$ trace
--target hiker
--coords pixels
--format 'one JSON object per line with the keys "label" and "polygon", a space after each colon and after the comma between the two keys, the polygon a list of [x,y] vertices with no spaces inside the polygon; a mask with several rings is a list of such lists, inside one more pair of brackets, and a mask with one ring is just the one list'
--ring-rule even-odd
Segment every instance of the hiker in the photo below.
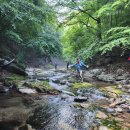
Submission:
{"label": "hiker", "polygon": [[81,61],[78,57],[76,65],[77,72],[77,75],[80,76],[81,80],[82,83],[83,81],[83,71],[86,67],[87,68],[89,67],[87,66],[82,62],[84,61]]}
{"label": "hiker", "polygon": [[68,60],[67,62],[67,69],[68,71],[69,67],[70,62]]}
{"label": "hiker", "polygon": [[77,71],[77,77],[78,75],[81,79],[81,82],[83,82],[83,71],[86,67],[87,68],[89,67],[87,66],[82,62],[84,61],[81,61],[78,57],[76,64],[71,65],[68,67],[72,67],[75,66]]}
{"label": "hiker", "polygon": [[129,56],[127,60],[128,60],[129,63],[130,61],[130,53]]}
{"label": "hiker", "polygon": [[58,65],[56,61],[54,65],[55,65],[55,70],[56,70]]}

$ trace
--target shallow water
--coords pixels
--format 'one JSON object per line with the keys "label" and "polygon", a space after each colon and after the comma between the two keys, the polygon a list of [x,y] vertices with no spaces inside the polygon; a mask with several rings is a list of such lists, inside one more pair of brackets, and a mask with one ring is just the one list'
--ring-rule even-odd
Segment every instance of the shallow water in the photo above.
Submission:
{"label": "shallow water", "polygon": [[79,108],[74,107],[73,102],[73,97],[70,96],[66,97],[70,100],[64,100],[60,97],[62,96],[53,96],[48,99],[48,103],[45,104],[40,107],[34,112],[34,116],[30,117],[30,118],[28,121],[29,125],[30,124],[38,130],[89,130],[89,128],[92,124],[94,120],[95,114],[95,112],[88,109],[89,110],[82,109],[78,107]]}

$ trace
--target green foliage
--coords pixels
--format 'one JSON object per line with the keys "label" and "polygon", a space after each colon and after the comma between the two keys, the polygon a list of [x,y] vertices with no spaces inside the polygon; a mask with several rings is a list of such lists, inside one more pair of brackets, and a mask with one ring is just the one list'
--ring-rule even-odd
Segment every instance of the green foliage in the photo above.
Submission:
{"label": "green foliage", "polygon": [[128,27],[115,27],[117,28],[113,28],[108,31],[107,31],[106,35],[107,43],[99,49],[102,51],[102,55],[103,54],[109,51],[113,51],[111,50],[115,47],[119,47],[122,48],[123,51],[122,54],[125,50],[130,49],[130,28]]}
{"label": "green foliage", "polygon": [[7,42],[13,41],[12,42],[19,46],[20,49],[22,45],[22,52],[24,48],[24,52],[25,51],[29,48],[31,48],[35,53],[35,51],[40,54],[48,55],[61,54],[61,49],[60,36],[57,30],[56,16],[53,9],[43,0],[34,0],[36,1],[30,0],[6,0],[4,1],[0,1],[0,21],[1,19],[0,26],[0,35],[2,38],[0,39],[1,41],[3,37]]}
{"label": "green foliage", "polygon": [[129,21],[130,13],[130,1],[128,0],[113,0],[109,1],[105,0],[94,0],[92,1],[88,0],[84,0],[82,1],[74,1],[63,3],[61,4],[66,7],[71,8],[71,12],[66,19],[66,25],[68,25],[67,29],[65,29],[65,31],[62,42],[63,44],[64,50],[64,54],[66,59],[70,59],[78,57],[82,57],[85,61],[86,60],[94,56],[98,53],[100,53],[104,54],[108,52],[113,51],[114,48],[121,48],[122,52],[120,55],[123,55],[125,51],[130,49],[130,19]]}

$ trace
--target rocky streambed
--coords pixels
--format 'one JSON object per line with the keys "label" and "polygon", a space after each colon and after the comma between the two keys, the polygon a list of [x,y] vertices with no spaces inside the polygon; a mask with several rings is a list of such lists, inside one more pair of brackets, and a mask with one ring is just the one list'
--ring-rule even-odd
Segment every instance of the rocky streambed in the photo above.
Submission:
{"label": "rocky streambed", "polygon": [[[128,90],[130,84],[115,84],[115,80],[111,82],[109,77],[109,81],[105,83],[99,82],[95,82],[95,76],[97,79],[99,75],[103,75],[103,72],[98,72],[101,70],[95,70],[87,71],[84,76],[84,82],[80,83],[73,72],[63,70],[63,69],[56,71],[52,69],[48,70],[45,70],[33,68],[28,68],[27,71],[28,75],[28,79],[20,79],[18,83],[15,82],[15,86],[6,87],[2,82],[1,85],[2,87],[0,96],[1,100],[0,107],[0,130],[130,130],[130,98]],[[123,91],[123,87],[125,90]],[[126,85],[127,87],[123,86]]]}

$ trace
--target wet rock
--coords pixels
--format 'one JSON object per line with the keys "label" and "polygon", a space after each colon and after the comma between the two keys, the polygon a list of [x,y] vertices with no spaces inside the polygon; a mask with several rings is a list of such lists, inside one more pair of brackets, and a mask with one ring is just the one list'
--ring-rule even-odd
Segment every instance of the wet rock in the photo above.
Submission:
{"label": "wet rock", "polygon": [[26,88],[20,88],[19,91],[24,94],[29,94],[38,93],[34,90],[36,89]]}
{"label": "wet rock", "polygon": [[60,82],[60,80],[58,79],[52,79],[52,82],[57,83],[59,84]]}
{"label": "wet rock", "polygon": [[115,76],[111,74],[106,74],[108,75],[98,75],[97,78],[98,80],[108,82],[114,82],[115,80]]}
{"label": "wet rock", "polygon": [[130,89],[129,88],[128,93],[130,93]]}
{"label": "wet rock", "polygon": [[60,81],[60,83],[61,85],[65,85],[67,81],[65,80],[64,80]]}
{"label": "wet rock", "polygon": [[108,117],[106,114],[100,111],[97,111],[96,116],[97,118],[102,119],[107,119]]}
{"label": "wet rock", "polygon": [[91,75],[92,73],[94,77],[95,76],[100,75],[103,71],[103,69],[94,69],[89,71]]}
{"label": "wet rock", "polygon": [[116,72],[117,76],[121,76],[124,72],[124,70],[122,69],[118,69]]}
{"label": "wet rock", "polygon": [[32,86],[29,82],[25,82],[24,81],[23,86],[31,88]]}
{"label": "wet rock", "polygon": [[122,76],[118,76],[116,79],[116,81],[119,81],[127,79],[126,78],[123,74]]}
{"label": "wet rock", "polygon": [[1,85],[0,86],[0,93],[6,93],[7,92],[7,88],[5,86]]}
{"label": "wet rock", "polygon": [[125,88],[130,89],[130,84],[126,85],[124,85]]}
{"label": "wet rock", "polygon": [[97,130],[110,130],[105,126],[99,126],[99,129]]}
{"label": "wet rock", "polygon": [[120,83],[118,86],[119,90],[120,89],[123,87]]}
{"label": "wet rock", "polygon": [[91,106],[91,104],[83,103],[79,105],[81,106],[81,107],[86,109],[87,108]]}
{"label": "wet rock", "polygon": [[35,87],[36,91],[39,93],[44,93],[46,91],[44,90],[43,89],[39,87]]}
{"label": "wet rock", "polygon": [[117,117],[115,117],[114,120],[118,122],[123,122],[124,120],[124,119]]}
{"label": "wet rock", "polygon": [[71,92],[63,90],[62,89],[62,93],[63,93],[67,94],[71,96],[75,96],[75,94]]}
{"label": "wet rock", "polygon": [[62,100],[66,100],[68,97],[68,95],[66,94],[62,94],[61,97]]}
{"label": "wet rock", "polygon": [[49,78],[41,77],[37,77],[37,80],[42,81],[49,81]]}
{"label": "wet rock", "polygon": [[34,129],[33,129],[31,125],[27,124],[25,125],[20,127],[18,130],[36,130]]}
{"label": "wet rock", "polygon": [[79,97],[75,97],[74,100],[76,102],[84,102],[88,100],[88,98],[86,97],[77,96]]}
{"label": "wet rock", "polygon": [[115,111],[118,112],[122,112],[123,111],[122,108],[115,108]]}
{"label": "wet rock", "polygon": [[67,82],[67,86],[70,87],[74,86],[73,85],[73,83],[71,83]]}
{"label": "wet rock", "polygon": [[107,108],[107,112],[109,113],[113,113],[114,111],[114,109],[112,108]]}
{"label": "wet rock", "polygon": [[108,100],[110,101],[108,102],[112,104],[115,100],[115,98],[111,98]]}

